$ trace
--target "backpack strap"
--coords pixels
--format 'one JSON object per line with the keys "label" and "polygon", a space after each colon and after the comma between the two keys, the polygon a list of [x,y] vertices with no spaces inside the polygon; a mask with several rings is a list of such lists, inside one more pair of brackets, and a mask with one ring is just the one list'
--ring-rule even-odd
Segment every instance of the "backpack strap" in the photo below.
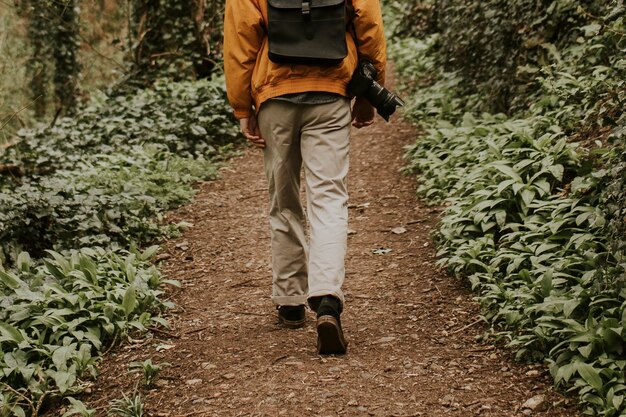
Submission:
{"label": "backpack strap", "polygon": [[311,11],[311,5],[310,0],[303,0],[302,3],[302,14],[305,21],[310,21],[311,15],[310,17]]}
{"label": "backpack strap", "polygon": [[305,29],[305,35],[306,39],[311,40],[314,38],[315,31],[313,25],[311,21],[311,0],[302,0],[302,14],[304,21]]}
{"label": "backpack strap", "polygon": [[347,30],[352,36],[356,46],[357,46],[357,53],[358,51],[358,39],[354,22],[355,15],[356,17],[355,9],[352,3],[352,0],[345,0],[346,18],[346,24]]}

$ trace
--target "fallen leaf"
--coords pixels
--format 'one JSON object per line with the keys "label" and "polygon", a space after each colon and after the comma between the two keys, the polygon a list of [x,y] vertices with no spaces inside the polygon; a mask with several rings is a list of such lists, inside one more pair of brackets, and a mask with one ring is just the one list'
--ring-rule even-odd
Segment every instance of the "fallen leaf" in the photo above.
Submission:
{"label": "fallen leaf", "polygon": [[166,344],[161,344],[156,347],[157,352],[162,352],[160,351],[168,350],[172,349],[176,347],[176,345]]}

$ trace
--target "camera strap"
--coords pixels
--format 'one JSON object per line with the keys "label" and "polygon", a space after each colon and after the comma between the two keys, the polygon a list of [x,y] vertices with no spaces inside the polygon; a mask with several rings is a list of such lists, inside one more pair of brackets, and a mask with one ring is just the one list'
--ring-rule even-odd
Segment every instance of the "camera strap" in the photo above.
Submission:
{"label": "camera strap", "polygon": [[352,20],[353,10],[350,0],[268,0],[268,25],[269,57],[273,62],[290,64],[337,65],[347,56],[346,32]]}

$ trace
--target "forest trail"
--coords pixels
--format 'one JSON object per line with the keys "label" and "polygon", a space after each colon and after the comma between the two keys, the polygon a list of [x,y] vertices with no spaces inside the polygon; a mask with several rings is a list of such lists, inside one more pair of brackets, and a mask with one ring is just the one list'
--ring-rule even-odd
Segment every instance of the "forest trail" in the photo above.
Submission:
{"label": "forest trail", "polygon": [[[140,389],[149,416],[163,417],[190,416],[361,416],[551,416],[576,416],[575,408],[551,389],[551,381],[544,368],[523,366],[512,361],[510,352],[474,341],[476,336],[485,330],[470,291],[435,265],[435,250],[429,236],[436,226],[438,212],[415,199],[415,178],[401,174],[403,149],[416,138],[415,128],[396,120],[388,125],[379,119],[375,126],[352,133],[350,184],[350,232],[346,284],[346,309],[342,319],[350,346],[346,356],[319,356],[316,352],[315,315],[308,310],[305,329],[291,330],[279,326],[275,309],[270,300],[271,279],[266,186],[260,150],[249,148],[222,170],[222,180],[200,184],[196,202],[169,214],[167,221],[193,223],[181,238],[167,243],[161,253],[162,267],[168,278],[180,280],[183,287],[171,294],[178,307],[170,317],[171,329],[129,344],[107,355],[101,367],[101,374],[90,395],[83,399],[104,411],[111,400],[132,392],[142,375],[128,372],[129,362],[149,359],[160,364],[167,362],[155,389]],[[546,395],[545,407],[530,413],[521,406],[536,395]]]}

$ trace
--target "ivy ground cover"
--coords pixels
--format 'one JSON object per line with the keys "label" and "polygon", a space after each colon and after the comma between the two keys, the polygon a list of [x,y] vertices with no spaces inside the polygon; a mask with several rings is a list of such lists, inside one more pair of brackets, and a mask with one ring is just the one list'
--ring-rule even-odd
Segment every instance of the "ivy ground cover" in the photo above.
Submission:
{"label": "ivy ground cover", "polygon": [[[473,82],[460,71],[441,71],[441,51],[448,48],[438,33],[396,42],[392,51],[405,87],[412,92],[406,116],[424,127],[426,131],[408,151],[409,172],[418,174],[420,195],[446,207],[436,236],[441,262],[455,275],[470,281],[494,335],[507,341],[521,359],[546,362],[556,384],[578,395],[585,415],[626,416],[626,390],[624,349],[626,340],[626,294],[620,237],[614,231],[623,220],[623,162],[624,116],[614,110],[624,101],[623,54],[610,57],[608,65],[600,65],[607,48],[614,47],[615,32],[624,30],[623,19],[585,22],[576,44],[553,51],[559,56],[541,66],[524,68],[534,74],[535,92],[523,98],[528,102],[524,109],[507,114],[488,113],[490,94],[474,86],[468,93],[467,83]],[[581,136],[588,138],[589,131],[596,132],[595,140],[580,141]]]}
{"label": "ivy ground cover", "polygon": [[[96,97],[74,117],[59,120],[54,126],[20,132],[18,141],[0,152],[0,162],[11,174],[0,177],[0,415],[36,415],[61,397],[79,393],[97,372],[95,365],[104,349],[124,339],[128,332],[166,324],[159,314],[171,305],[163,298],[164,284],[177,284],[163,279],[151,261],[158,249],[155,245],[140,251],[167,234],[176,233],[179,226],[163,224],[161,215],[167,210],[190,200],[194,195],[193,182],[215,178],[220,162],[232,152],[237,130],[226,103],[222,80],[212,81],[180,82],[157,82],[152,88],[110,97]],[[72,400],[75,410],[82,409],[77,401]]]}

